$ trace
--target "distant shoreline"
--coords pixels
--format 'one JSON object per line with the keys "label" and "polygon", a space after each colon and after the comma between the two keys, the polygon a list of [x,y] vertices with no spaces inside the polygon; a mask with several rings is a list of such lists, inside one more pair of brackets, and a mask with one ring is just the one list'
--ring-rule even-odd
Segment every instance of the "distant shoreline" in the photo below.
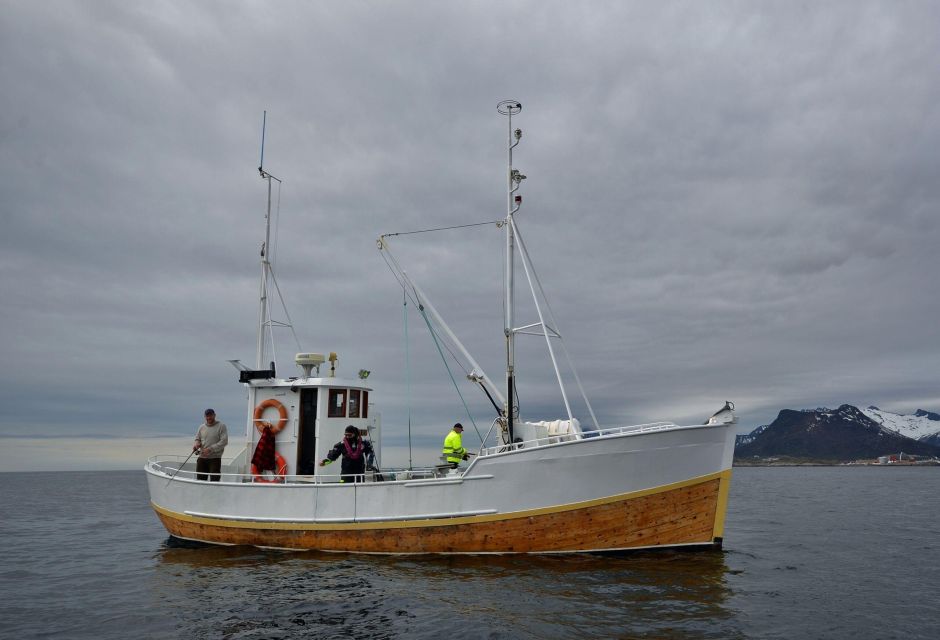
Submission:
{"label": "distant shoreline", "polygon": [[917,467],[940,468],[940,461],[910,462],[894,462],[886,464],[870,461],[801,461],[797,460],[775,461],[753,461],[735,460],[732,467],[852,467],[879,467],[883,468],[902,467]]}

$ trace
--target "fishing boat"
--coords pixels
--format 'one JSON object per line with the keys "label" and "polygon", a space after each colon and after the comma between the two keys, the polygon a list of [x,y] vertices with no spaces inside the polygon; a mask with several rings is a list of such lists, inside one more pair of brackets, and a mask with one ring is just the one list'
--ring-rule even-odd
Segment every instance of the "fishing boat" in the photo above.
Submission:
{"label": "fishing boat", "polygon": [[[571,368],[592,423],[586,429],[572,411],[554,344],[571,363],[514,216],[522,205],[518,191],[525,177],[513,165],[513,152],[523,134],[512,126],[512,118],[522,110],[517,100],[499,102],[498,111],[508,119],[507,215],[497,223],[505,233],[504,332],[507,370],[499,385],[487,376],[421,289],[391,256],[390,235],[380,237],[377,245],[408,296],[421,311],[436,340],[443,340],[470,364],[467,383],[487,394],[496,415],[477,453],[464,465],[435,464],[401,469],[384,469],[381,459],[382,424],[366,369],[353,376],[337,375],[337,354],[301,352],[295,357],[299,375],[279,379],[274,362],[267,364],[265,332],[273,328],[268,295],[272,281],[279,293],[269,259],[263,249],[257,352],[254,369],[233,360],[248,396],[245,446],[223,464],[219,481],[198,480],[192,460],[174,455],[153,456],[145,465],[152,507],[172,537],[215,544],[385,554],[574,553],[673,547],[721,548],[731,475],[736,420],[731,402],[701,424],[683,425],[667,422],[601,428],[576,371]],[[547,346],[565,410],[561,418],[520,417],[515,394],[515,337],[524,332],[543,337]],[[348,425],[356,426],[375,446],[377,463],[356,482],[346,482],[330,468],[310,463],[323,459]],[[516,327],[514,279],[517,258],[526,277],[539,321]],[[252,467],[252,455],[266,429],[274,435],[277,468],[274,473]],[[272,181],[280,181],[263,169],[263,143],[261,176],[267,181],[266,248],[270,239]]]}

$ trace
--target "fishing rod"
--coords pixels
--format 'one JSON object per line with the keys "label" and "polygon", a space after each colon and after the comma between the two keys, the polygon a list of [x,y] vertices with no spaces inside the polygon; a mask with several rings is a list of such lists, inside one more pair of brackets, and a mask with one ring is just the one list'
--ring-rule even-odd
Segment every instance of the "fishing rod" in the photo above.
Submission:
{"label": "fishing rod", "polygon": [[164,486],[168,486],[169,484],[182,467],[187,463],[192,456],[198,450],[193,449],[189,455],[179,467],[173,473],[168,480],[167,484]]}

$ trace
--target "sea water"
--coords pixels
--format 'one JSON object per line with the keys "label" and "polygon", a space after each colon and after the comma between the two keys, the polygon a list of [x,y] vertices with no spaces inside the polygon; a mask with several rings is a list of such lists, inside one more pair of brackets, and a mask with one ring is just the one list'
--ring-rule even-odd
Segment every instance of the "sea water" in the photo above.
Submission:
{"label": "sea water", "polygon": [[0,473],[0,638],[848,638],[940,638],[940,469],[903,467],[776,467],[734,469],[723,551],[659,551],[621,555],[503,556],[372,556],[183,545],[170,539],[149,507],[144,472]]}

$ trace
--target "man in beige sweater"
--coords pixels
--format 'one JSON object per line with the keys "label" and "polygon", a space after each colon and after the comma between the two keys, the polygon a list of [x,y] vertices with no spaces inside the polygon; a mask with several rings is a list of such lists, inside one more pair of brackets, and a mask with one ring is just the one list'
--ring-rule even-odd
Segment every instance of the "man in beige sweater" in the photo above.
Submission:
{"label": "man in beige sweater", "polygon": [[227,428],[225,424],[216,420],[215,411],[210,408],[204,412],[205,422],[198,428],[193,447],[193,451],[198,453],[196,471],[198,480],[220,481],[222,453],[228,442]]}

